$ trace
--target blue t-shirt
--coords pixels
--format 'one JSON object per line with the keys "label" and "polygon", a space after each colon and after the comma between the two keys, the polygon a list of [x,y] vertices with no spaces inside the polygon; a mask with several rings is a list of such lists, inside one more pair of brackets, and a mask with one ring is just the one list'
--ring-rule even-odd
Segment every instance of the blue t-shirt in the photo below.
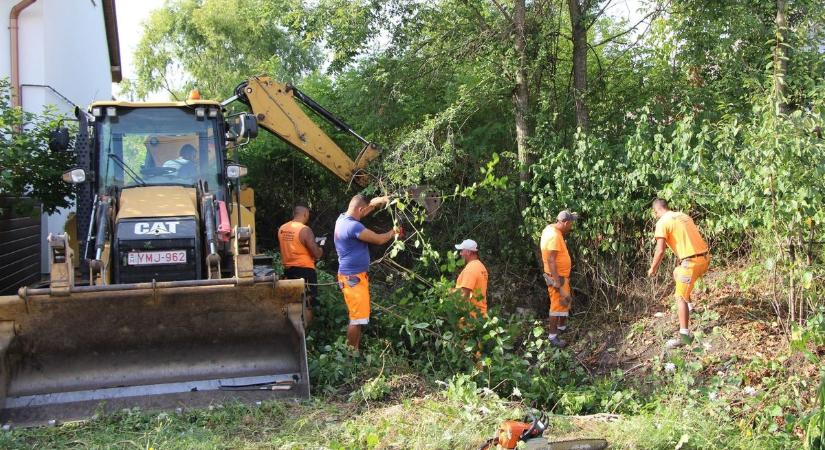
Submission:
{"label": "blue t-shirt", "polygon": [[334,233],[334,243],[338,256],[339,266],[338,273],[344,275],[354,275],[367,271],[370,263],[369,249],[367,243],[358,239],[358,235],[365,229],[365,226],[350,216],[342,213],[336,221]]}

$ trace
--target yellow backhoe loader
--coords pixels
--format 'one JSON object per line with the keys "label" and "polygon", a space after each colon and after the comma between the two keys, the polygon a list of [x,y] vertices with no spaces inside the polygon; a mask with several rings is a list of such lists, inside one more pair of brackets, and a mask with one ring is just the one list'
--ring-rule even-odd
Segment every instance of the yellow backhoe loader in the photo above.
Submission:
{"label": "yellow backhoe loader", "polygon": [[[224,102],[201,100],[194,96],[185,102],[145,103],[106,101],[93,103],[87,111],[76,111],[79,126],[73,147],[77,166],[63,175],[65,181],[77,184],[77,211],[65,234],[48,236],[50,279],[43,287],[22,287],[16,296],[0,297],[0,421],[15,426],[86,417],[96,412],[137,406],[148,409],[203,406],[215,401],[268,399],[274,397],[307,398],[310,393],[303,321],[304,280],[279,280],[271,272],[271,263],[255,254],[254,196],[240,187],[245,168],[230,159],[232,152],[255,136],[259,125],[324,166],[344,181],[364,185],[367,180],[362,168],[379,154],[377,148],[299,90],[266,77],[254,77],[237,86],[236,95]],[[360,140],[363,146],[353,162],[305,113],[298,103]],[[227,115],[225,107],[235,100],[247,105],[248,112]]]}

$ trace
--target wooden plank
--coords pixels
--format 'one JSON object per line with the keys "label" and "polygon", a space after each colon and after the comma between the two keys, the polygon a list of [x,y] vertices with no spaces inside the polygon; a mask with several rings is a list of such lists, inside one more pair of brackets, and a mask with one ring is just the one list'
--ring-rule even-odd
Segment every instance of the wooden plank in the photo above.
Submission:
{"label": "wooden plank", "polygon": [[39,226],[41,222],[40,216],[35,218],[27,217],[22,217],[10,218],[0,217],[0,232],[10,231],[12,230],[34,226]]}
{"label": "wooden plank", "polygon": [[37,253],[33,253],[20,258],[15,262],[13,264],[4,266],[4,270],[0,271],[0,281],[8,274],[16,272],[19,268],[23,267],[27,267],[33,264],[40,262],[40,256],[39,252]]}
{"label": "wooden plank", "polygon": [[38,234],[34,234],[17,239],[4,241],[0,239],[0,257],[4,254],[16,251],[22,248],[37,246],[36,252],[40,253],[40,246],[45,244],[45,242],[41,242],[41,237],[39,233]]}
{"label": "wooden plank", "polygon": [[23,278],[15,282],[9,286],[4,288],[0,286],[0,295],[12,295],[17,294],[20,287],[32,286],[35,287],[40,287],[41,275],[39,274],[33,274],[27,278]]}
{"label": "wooden plank", "polygon": [[17,266],[20,262],[26,258],[33,256],[40,257],[40,247],[39,243],[35,243],[34,245],[26,246],[10,252],[0,252],[0,273],[7,273]]}
{"label": "wooden plank", "polygon": [[15,293],[20,287],[31,284],[39,280],[40,277],[39,272],[40,264],[39,259],[36,262],[27,266],[22,267],[17,271],[0,278],[0,292],[9,293]]}
{"label": "wooden plank", "polygon": [[35,226],[30,226],[8,231],[0,231],[0,241],[12,240],[19,239],[34,235],[40,235],[40,224]]}
{"label": "wooden plank", "polygon": [[32,205],[32,199],[22,198],[0,197],[0,293],[11,294],[15,293],[19,287],[40,281],[40,254],[43,243],[41,237],[41,219],[40,206],[36,205],[33,212],[30,208],[24,212],[18,211],[14,206]]}

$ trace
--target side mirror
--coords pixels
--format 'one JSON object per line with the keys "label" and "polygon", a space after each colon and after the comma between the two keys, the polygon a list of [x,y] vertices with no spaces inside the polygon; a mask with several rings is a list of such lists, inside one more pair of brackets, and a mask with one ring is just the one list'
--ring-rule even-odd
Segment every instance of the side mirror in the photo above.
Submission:
{"label": "side mirror", "polygon": [[63,173],[62,180],[67,183],[74,184],[78,184],[82,183],[86,181],[86,174],[83,168],[73,168]]}
{"label": "side mirror", "polygon": [[48,145],[50,150],[57,152],[63,152],[68,150],[70,141],[69,132],[68,128],[64,127],[60,127],[49,132],[49,140]]}
{"label": "side mirror", "polygon": [[227,178],[232,180],[236,180],[247,174],[248,170],[246,166],[239,164],[233,163],[226,166],[226,174]]}
{"label": "side mirror", "polygon": [[236,125],[237,135],[244,138],[249,139],[255,138],[258,133],[258,126],[257,119],[254,115],[250,114],[242,114],[238,116]]}

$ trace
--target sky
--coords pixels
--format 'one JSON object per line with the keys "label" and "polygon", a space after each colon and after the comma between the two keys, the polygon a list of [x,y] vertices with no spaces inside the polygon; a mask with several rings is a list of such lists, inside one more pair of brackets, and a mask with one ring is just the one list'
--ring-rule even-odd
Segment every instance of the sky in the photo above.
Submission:
{"label": "sky", "polygon": [[[143,25],[152,10],[159,8],[163,5],[164,0],[116,0],[116,9],[121,57],[121,64],[124,78],[133,79],[135,74],[133,55],[139,41],[143,33]],[[640,19],[639,9],[643,6],[652,2],[654,0],[609,0],[609,4],[606,9],[606,13],[616,17],[626,18],[633,23]],[[146,101],[163,101],[168,100],[168,95],[165,91],[151,94]],[[116,82],[113,86],[113,94],[117,99],[129,100],[120,94],[120,87]]]}
{"label": "sky", "polygon": [[[143,24],[148,18],[151,11],[163,6],[163,0],[116,0],[116,10],[123,77],[133,79],[135,74],[133,55],[139,41],[143,33]],[[116,82],[113,86],[113,94],[118,99],[129,100],[120,94],[120,86]],[[148,100],[166,100],[168,96],[164,93],[158,93],[156,98],[154,93]]]}

